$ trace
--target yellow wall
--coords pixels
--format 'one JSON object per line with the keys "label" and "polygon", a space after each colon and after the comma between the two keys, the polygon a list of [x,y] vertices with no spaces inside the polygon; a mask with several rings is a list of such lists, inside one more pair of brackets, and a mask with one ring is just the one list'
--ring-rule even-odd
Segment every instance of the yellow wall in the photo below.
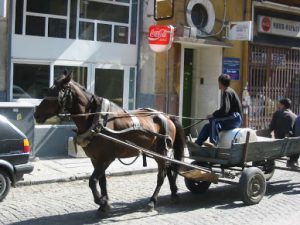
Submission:
{"label": "yellow wall", "polygon": [[[231,41],[225,40],[226,43],[232,43],[232,48],[224,48],[223,53],[223,57],[231,57],[240,58],[241,62],[240,75],[240,81],[232,81],[232,86],[241,96],[242,91],[247,79],[248,67],[248,41]],[[227,0],[226,13],[226,21],[237,21],[250,20],[251,16],[251,0]],[[169,52],[169,72],[171,76],[173,84],[170,85],[171,89],[170,91],[178,95],[180,84],[180,56],[181,52],[180,44],[176,44]],[[166,53],[156,54],[156,94],[164,94],[166,90]],[[190,0],[176,0],[175,3],[174,18],[158,22],[158,24],[163,24],[167,25],[171,24],[178,27],[183,26],[187,26],[186,17],[186,7]],[[216,21],[213,33],[215,33],[219,31],[221,27],[221,22],[224,16],[224,0],[211,0],[214,7],[217,21]],[[215,40],[224,41],[225,29],[222,33],[214,37]]]}

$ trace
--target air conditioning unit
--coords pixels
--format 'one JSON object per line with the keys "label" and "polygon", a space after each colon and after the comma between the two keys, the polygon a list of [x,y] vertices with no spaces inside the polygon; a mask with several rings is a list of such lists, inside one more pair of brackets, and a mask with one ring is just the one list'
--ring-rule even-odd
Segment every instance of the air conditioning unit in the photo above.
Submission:
{"label": "air conditioning unit", "polygon": [[190,37],[195,37],[200,36],[198,37],[209,35],[212,31],[214,27],[215,23],[215,11],[213,5],[210,0],[190,0],[187,6],[186,13],[187,22],[190,27]]}

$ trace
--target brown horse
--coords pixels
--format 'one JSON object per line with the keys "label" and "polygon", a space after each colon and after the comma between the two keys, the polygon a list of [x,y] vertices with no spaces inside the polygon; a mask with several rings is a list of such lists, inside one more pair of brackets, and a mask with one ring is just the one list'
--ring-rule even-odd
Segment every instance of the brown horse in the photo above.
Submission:
{"label": "brown horse", "polygon": [[[176,117],[167,115],[150,109],[142,109],[129,113],[112,102],[104,98],[98,97],[88,92],[80,85],[71,79],[71,75],[65,72],[59,78],[55,80],[54,85],[49,90],[47,95],[37,107],[34,115],[37,122],[42,124],[48,118],[66,111],[70,114],[77,128],[77,138],[78,142],[83,148],[86,154],[91,160],[94,170],[89,180],[89,185],[93,194],[95,203],[100,205],[99,210],[106,211],[109,207],[105,171],[112,162],[117,158],[124,158],[136,156],[141,153],[137,149],[128,147],[97,134],[97,132],[111,136],[128,143],[132,143],[136,145],[160,154],[166,155],[172,152],[175,159],[181,160],[183,154],[185,143],[184,131]],[[149,203],[149,207],[154,208],[157,201],[157,197],[166,175],[169,181],[172,197],[177,197],[177,188],[176,184],[177,172],[177,166],[164,160],[154,157],[158,165],[157,185]],[[98,181],[101,191],[101,196],[97,188]]]}

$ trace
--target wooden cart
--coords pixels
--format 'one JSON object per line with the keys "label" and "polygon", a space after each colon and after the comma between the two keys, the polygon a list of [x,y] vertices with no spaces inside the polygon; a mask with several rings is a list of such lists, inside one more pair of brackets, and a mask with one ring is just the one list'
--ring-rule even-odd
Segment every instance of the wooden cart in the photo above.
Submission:
{"label": "wooden cart", "polygon": [[201,147],[190,141],[187,142],[187,146],[190,154],[189,158],[194,160],[191,164],[196,165],[211,171],[211,177],[208,173],[204,177],[198,176],[198,172],[194,170],[185,171],[181,172],[181,175],[185,176],[185,183],[188,189],[194,193],[201,193],[206,191],[212,183],[222,182],[229,183],[234,183],[231,180],[239,176],[239,189],[243,203],[250,205],[259,203],[265,194],[266,190],[266,182],[273,176],[275,169],[275,160],[287,156],[300,153],[300,137],[295,138],[275,139],[267,139],[257,142],[249,142],[249,134],[248,132],[245,143],[232,143],[231,148],[205,147]]}

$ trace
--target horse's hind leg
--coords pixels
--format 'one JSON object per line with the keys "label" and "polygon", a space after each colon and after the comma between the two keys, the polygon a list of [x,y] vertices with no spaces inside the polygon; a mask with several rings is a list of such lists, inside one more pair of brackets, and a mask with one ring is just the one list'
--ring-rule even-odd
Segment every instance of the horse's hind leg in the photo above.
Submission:
{"label": "horse's hind leg", "polygon": [[149,209],[154,209],[154,207],[157,202],[157,197],[163,183],[166,175],[166,171],[165,162],[158,162],[158,169],[157,180],[157,184],[154,192],[151,198],[150,197],[150,202],[148,206],[151,208]]}
{"label": "horse's hind leg", "polygon": [[177,198],[178,197],[177,194],[178,189],[177,186],[176,181],[177,177],[177,173],[173,172],[171,167],[169,165],[166,170],[167,170],[167,176],[169,181],[171,193],[171,197],[173,198]]}

